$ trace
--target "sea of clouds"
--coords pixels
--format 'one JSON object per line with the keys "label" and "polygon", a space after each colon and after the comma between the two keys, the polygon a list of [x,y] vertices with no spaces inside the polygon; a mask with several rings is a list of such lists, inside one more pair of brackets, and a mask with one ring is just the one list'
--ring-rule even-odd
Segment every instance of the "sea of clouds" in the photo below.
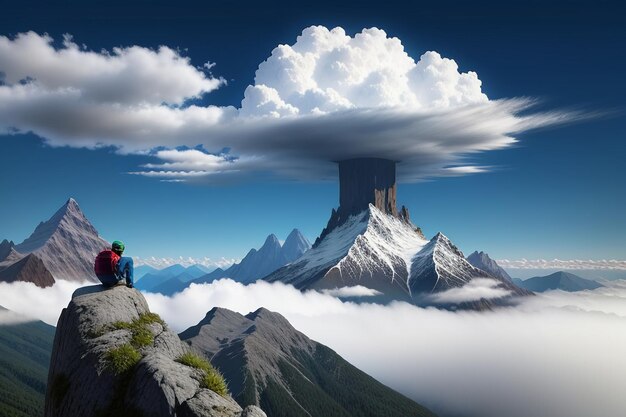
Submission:
{"label": "sea of clouds", "polygon": [[[151,309],[159,313],[175,331],[181,331],[201,320],[211,307],[220,306],[245,314],[262,306],[282,314],[298,329],[313,339],[329,346],[353,364],[394,389],[446,416],[519,417],[547,416],[552,417],[622,417],[626,410],[626,397],[621,392],[626,382],[626,283],[618,280],[598,290],[573,293],[554,291],[523,300],[518,306],[489,312],[454,312],[418,307],[399,302],[381,305],[341,301],[333,295],[375,296],[360,288],[324,294],[315,291],[301,292],[288,285],[261,282],[246,286],[225,278],[211,284],[195,285],[172,297],[155,294],[145,294]],[[0,284],[0,304],[17,313],[33,316],[53,324],[78,284],[59,281],[53,288],[42,289],[26,283]]]}

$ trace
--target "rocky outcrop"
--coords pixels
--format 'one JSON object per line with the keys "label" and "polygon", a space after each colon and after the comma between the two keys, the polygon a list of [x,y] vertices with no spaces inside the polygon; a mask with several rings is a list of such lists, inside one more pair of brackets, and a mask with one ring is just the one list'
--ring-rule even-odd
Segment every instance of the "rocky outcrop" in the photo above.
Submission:
{"label": "rocky outcrop", "polygon": [[29,282],[33,283],[37,286],[43,288],[52,286],[55,282],[55,280],[40,258],[33,254],[30,254],[9,265],[5,266],[0,265],[0,282]]}
{"label": "rocky outcrop", "polygon": [[147,303],[139,291],[121,286],[108,289],[101,286],[91,286],[77,290],[67,308],[63,310],[57,326],[49,373],[44,416],[49,417],[74,416],[88,417],[107,416],[178,416],[187,417],[202,416],[223,417],[266,416],[260,409],[243,410],[229,395],[222,395],[202,386],[206,373],[201,367],[193,366],[182,359],[190,351],[156,314],[150,313]]}

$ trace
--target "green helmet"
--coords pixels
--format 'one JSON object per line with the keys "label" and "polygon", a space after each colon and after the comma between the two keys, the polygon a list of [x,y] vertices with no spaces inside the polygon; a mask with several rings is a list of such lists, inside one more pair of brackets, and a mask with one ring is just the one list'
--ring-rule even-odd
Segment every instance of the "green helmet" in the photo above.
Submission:
{"label": "green helmet", "polygon": [[117,240],[113,242],[112,243],[112,250],[115,252],[123,253],[125,246],[123,242]]}

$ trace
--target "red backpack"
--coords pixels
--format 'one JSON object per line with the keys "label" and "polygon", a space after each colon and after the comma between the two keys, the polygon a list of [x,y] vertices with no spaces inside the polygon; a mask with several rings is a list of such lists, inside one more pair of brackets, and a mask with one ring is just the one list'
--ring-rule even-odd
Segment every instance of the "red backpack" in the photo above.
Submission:
{"label": "red backpack", "polygon": [[115,275],[117,271],[117,264],[121,257],[114,252],[110,250],[105,250],[100,252],[97,256],[95,260],[94,266],[94,270],[95,274],[99,277],[105,275]]}

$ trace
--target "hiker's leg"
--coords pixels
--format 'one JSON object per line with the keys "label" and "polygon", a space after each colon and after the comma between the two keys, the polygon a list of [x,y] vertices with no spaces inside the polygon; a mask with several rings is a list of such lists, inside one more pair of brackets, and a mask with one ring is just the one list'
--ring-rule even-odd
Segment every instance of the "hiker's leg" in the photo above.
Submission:
{"label": "hiker's leg", "polygon": [[117,284],[118,280],[116,275],[110,274],[112,275],[102,275],[98,276],[101,282],[104,286],[113,286]]}
{"label": "hiker's leg", "polygon": [[119,261],[119,269],[122,275],[126,280],[126,285],[130,286],[134,286],[134,274],[133,259],[130,257],[121,257]]}

